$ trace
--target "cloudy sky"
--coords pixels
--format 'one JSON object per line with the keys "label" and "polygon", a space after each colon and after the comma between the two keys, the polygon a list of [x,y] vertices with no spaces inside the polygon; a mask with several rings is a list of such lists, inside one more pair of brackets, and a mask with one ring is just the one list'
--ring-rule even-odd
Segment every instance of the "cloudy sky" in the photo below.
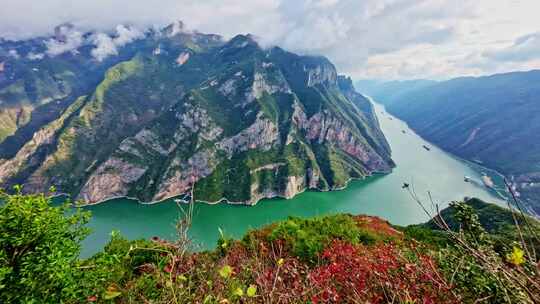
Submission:
{"label": "cloudy sky", "polygon": [[[189,28],[230,37],[238,33],[253,33],[264,46],[278,45],[300,53],[325,55],[334,62],[340,71],[356,78],[395,79],[425,78],[442,79],[464,75],[477,75],[540,68],[540,0],[534,0],[167,0],[100,0],[84,1],[62,0],[0,0],[0,36],[11,39],[20,39],[52,33],[54,26],[64,22],[71,22],[81,29],[126,31],[118,24],[129,24],[142,30],[147,27],[164,25],[174,20],[183,20]],[[97,42],[104,46],[120,45],[126,41],[110,41],[102,35]],[[114,54],[114,48],[100,50],[108,54]],[[130,39],[136,39],[137,33],[127,33]]]}

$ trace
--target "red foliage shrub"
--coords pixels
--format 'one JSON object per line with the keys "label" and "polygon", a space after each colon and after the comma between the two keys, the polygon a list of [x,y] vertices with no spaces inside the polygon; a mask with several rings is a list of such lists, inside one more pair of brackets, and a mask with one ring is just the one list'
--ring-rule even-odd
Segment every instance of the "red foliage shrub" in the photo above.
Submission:
{"label": "red foliage shrub", "polygon": [[373,232],[377,234],[392,237],[401,237],[402,233],[391,226],[391,224],[387,221],[378,217],[374,216],[361,215],[353,216],[359,227],[365,230]]}
{"label": "red foliage shrub", "polygon": [[459,303],[458,299],[451,293],[450,287],[438,272],[434,262],[429,256],[410,253],[412,257],[406,258],[404,252],[398,250],[394,244],[379,244],[375,246],[356,246],[340,241],[335,241],[320,255],[326,263],[312,270],[308,276],[318,290],[311,300],[316,303],[370,302],[369,303],[404,302],[425,303]]}
{"label": "red foliage shrub", "polygon": [[308,267],[297,259],[292,257],[281,260],[283,261],[281,265],[277,264],[270,266],[264,267],[261,273],[257,273],[256,278],[256,283],[259,287],[261,292],[270,302],[289,303],[297,302],[303,300],[304,302],[310,298],[305,298],[307,286],[310,283],[305,279],[308,272]]}

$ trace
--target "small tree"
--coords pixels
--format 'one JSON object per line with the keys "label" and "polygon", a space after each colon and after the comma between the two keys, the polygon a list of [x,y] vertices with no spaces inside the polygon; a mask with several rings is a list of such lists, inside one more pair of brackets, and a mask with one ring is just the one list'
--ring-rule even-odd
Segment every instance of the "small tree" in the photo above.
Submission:
{"label": "small tree", "polygon": [[89,232],[85,225],[89,219],[89,212],[73,211],[66,204],[62,207],[55,207],[51,205],[51,200],[43,194],[35,195],[22,195],[20,187],[15,187],[16,193],[11,196],[0,190],[0,303],[59,303],[64,299],[69,298],[76,293],[76,277],[78,257],[80,250],[80,243]]}

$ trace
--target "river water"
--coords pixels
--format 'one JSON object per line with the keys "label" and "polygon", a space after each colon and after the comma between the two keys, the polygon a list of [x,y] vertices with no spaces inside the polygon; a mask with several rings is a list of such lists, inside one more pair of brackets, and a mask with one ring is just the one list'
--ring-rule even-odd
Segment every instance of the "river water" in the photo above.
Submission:
{"label": "river water", "polygon": [[[381,105],[375,104],[381,127],[392,149],[392,157],[397,166],[391,174],[376,176],[363,180],[352,181],[346,189],[332,192],[305,192],[290,200],[274,199],[260,201],[256,206],[244,206],[195,204],[193,225],[190,231],[194,243],[198,249],[209,249],[214,247],[219,236],[218,228],[222,229],[228,236],[239,238],[247,231],[290,216],[308,217],[336,213],[368,214],[382,217],[394,224],[403,225],[425,222],[428,217],[402,186],[405,182],[414,187],[415,191],[422,200],[428,201],[427,192],[431,193],[434,201],[443,208],[451,201],[461,199],[465,196],[474,196],[498,204],[505,204],[495,194],[491,192],[480,183],[464,183],[464,176],[468,176],[475,180],[481,180],[481,171],[490,172],[458,159],[427,142],[417,135],[403,122],[387,113]],[[93,232],[83,243],[82,257],[86,257],[102,249],[109,239],[111,230],[118,230],[129,239],[148,238],[155,236],[170,239],[174,238],[175,229],[174,225],[180,214],[178,206],[172,200],[153,205],[143,205],[129,199],[116,199],[105,203],[84,208],[92,211],[93,216],[89,225]],[[429,152],[423,145],[430,147]]]}

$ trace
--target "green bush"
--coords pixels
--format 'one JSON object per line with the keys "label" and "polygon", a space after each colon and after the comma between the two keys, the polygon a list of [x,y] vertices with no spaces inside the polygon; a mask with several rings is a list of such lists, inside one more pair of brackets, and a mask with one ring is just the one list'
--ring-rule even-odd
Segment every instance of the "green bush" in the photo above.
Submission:
{"label": "green bush", "polygon": [[18,194],[10,195],[0,192],[0,269],[0,303],[59,303],[61,299],[72,298],[78,291],[77,287],[78,257],[80,250],[80,241],[88,234],[88,230],[85,226],[89,218],[89,213],[79,211],[71,212],[67,206],[61,207],[53,207],[49,198],[42,194],[38,195],[21,195],[20,188],[16,188]]}
{"label": "green bush", "polygon": [[111,241],[105,246],[103,250],[92,257],[82,262],[82,266],[86,270],[79,273],[78,284],[79,293],[76,297],[83,300],[89,297],[95,297],[101,300],[110,297],[110,288],[116,286],[122,286],[131,280],[138,280],[139,268],[146,264],[161,268],[165,262],[165,258],[160,255],[164,250],[159,249],[159,245],[145,240],[140,240],[130,241],[123,238],[118,232],[114,231],[111,234]]}
{"label": "green bush", "polygon": [[[448,209],[442,211],[452,210],[455,223],[459,231],[453,242],[444,249],[438,251],[438,263],[443,274],[450,279],[463,298],[471,301],[479,299],[484,299],[491,303],[536,303],[538,299],[538,290],[530,282],[537,278],[537,262],[528,263],[526,259],[518,259],[515,265],[509,266],[512,262],[504,253],[505,247],[512,244],[517,244],[515,239],[508,239],[501,235],[488,233],[481,223],[481,219],[475,208],[471,204],[460,202],[453,202]],[[497,251],[497,243],[506,243],[506,246],[499,246],[501,251]],[[523,253],[518,244],[516,252]],[[523,285],[530,289],[528,293]]]}
{"label": "green bush", "polygon": [[404,234],[405,238],[409,240],[416,240],[428,245],[435,247],[435,249],[439,248],[443,248],[450,244],[451,242],[446,234],[442,231],[429,229],[424,227],[420,225],[410,225],[400,229]]}
{"label": "green bush", "polygon": [[311,219],[303,219],[295,217],[290,217],[285,221],[279,223],[275,229],[269,234],[269,241],[284,240],[287,245],[291,247],[293,253],[304,261],[311,262],[315,262],[319,253],[333,240],[337,239],[349,242],[355,244],[359,243],[370,244],[375,242],[378,238],[374,234],[359,228],[355,220],[349,215],[335,215],[331,216]]}
{"label": "green bush", "polygon": [[[469,299],[471,303],[474,300],[483,298],[488,299],[487,303],[507,303],[505,296],[505,292],[506,286],[492,274],[485,270],[478,262],[478,261],[467,252],[454,247],[449,247],[445,249],[441,249],[438,253],[438,265],[445,276],[450,279],[451,278],[456,290],[465,299]],[[516,299],[516,303],[520,303]]]}

